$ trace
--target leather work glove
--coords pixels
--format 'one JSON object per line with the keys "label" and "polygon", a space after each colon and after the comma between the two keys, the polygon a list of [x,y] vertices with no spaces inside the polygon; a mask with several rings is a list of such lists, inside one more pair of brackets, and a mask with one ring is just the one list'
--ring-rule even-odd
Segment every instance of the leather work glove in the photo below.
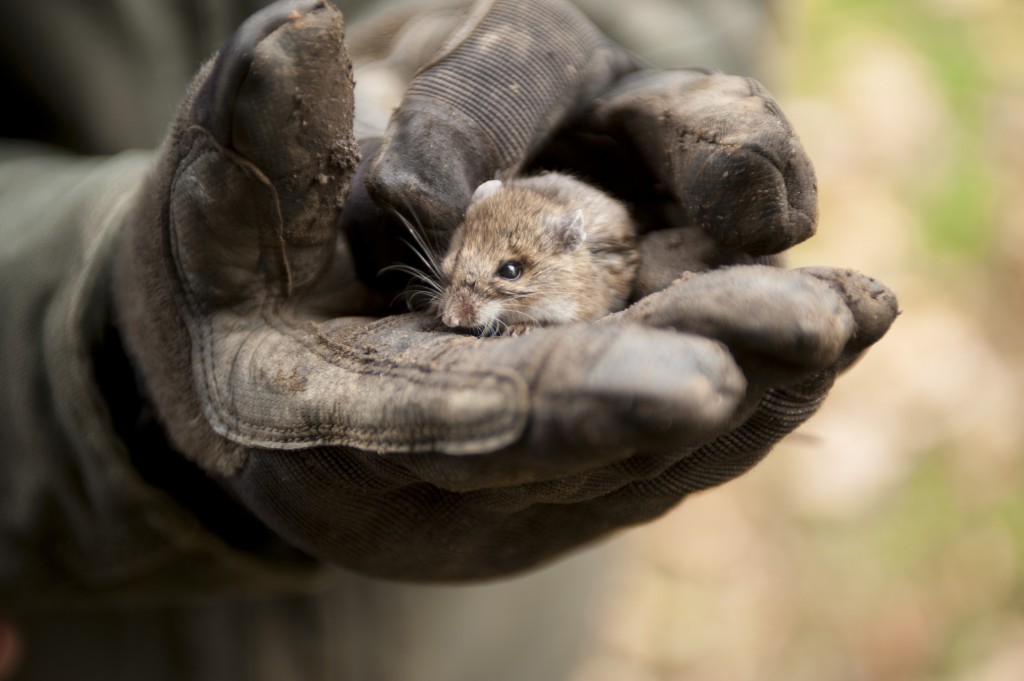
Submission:
{"label": "leather work glove", "polygon": [[[885,333],[896,313],[896,299],[883,285],[855,272],[827,269],[789,271],[752,263],[810,236],[816,221],[814,177],[809,161],[770,95],[749,80],[696,71],[646,73],[567,4],[554,0],[497,0],[475,4],[440,53],[414,79],[383,140],[361,166],[352,128],[352,78],[340,12],[318,0],[278,3],[252,17],[195,81],[125,226],[113,283],[118,331],[147,398],[171,444],[290,545],[320,559],[381,577],[442,580],[488,577],[527,568],[619,528],[653,519],[687,495],[741,475],[818,408],[838,372]],[[500,173],[540,166],[544,158],[567,169],[592,167],[592,178],[636,205],[642,229],[664,241],[646,261],[638,303],[597,322],[539,329],[522,337],[484,339],[452,333],[424,312],[378,316],[389,300],[355,274],[385,264],[395,243],[390,207],[407,209],[440,240],[452,231],[475,185]]]}

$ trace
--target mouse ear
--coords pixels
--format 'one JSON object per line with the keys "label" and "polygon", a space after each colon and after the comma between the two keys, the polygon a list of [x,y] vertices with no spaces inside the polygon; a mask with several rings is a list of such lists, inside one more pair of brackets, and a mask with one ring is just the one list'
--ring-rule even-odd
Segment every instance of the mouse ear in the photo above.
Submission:
{"label": "mouse ear", "polygon": [[564,253],[570,253],[576,250],[585,239],[586,235],[582,210],[578,210],[560,217],[547,219],[545,226],[564,249]]}
{"label": "mouse ear", "polygon": [[490,180],[479,185],[472,195],[470,201],[471,204],[492,196],[502,188],[502,182],[499,180]]}

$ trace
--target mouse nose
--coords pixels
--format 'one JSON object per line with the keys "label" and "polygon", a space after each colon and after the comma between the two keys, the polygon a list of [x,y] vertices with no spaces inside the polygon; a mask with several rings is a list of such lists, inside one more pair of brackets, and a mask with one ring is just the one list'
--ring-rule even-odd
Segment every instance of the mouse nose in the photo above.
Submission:
{"label": "mouse nose", "polygon": [[476,305],[466,296],[458,296],[446,302],[442,314],[442,319],[443,323],[450,327],[458,327],[469,328],[475,325],[475,321],[477,313]]}
{"label": "mouse nose", "polygon": [[446,309],[442,315],[442,319],[443,323],[449,327],[454,328],[460,325],[457,318],[450,309]]}

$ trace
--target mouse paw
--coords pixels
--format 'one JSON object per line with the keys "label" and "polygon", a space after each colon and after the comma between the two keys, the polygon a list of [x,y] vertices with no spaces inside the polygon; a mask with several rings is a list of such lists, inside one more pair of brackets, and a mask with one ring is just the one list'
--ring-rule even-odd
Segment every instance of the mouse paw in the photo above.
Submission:
{"label": "mouse paw", "polygon": [[510,324],[502,331],[500,335],[508,337],[513,337],[523,335],[531,331],[534,327],[528,324],[522,323]]}

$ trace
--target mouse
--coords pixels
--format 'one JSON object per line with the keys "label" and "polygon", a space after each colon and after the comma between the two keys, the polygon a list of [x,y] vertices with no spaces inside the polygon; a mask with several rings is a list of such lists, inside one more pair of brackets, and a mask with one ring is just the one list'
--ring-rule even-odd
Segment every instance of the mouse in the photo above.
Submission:
{"label": "mouse", "polygon": [[625,204],[590,184],[564,173],[548,172],[543,174],[482,182],[473,192],[462,223],[454,232],[439,267],[439,290],[430,308],[448,328],[467,330],[481,336],[517,336],[538,327],[593,320],[626,307],[638,266],[637,228]]}

